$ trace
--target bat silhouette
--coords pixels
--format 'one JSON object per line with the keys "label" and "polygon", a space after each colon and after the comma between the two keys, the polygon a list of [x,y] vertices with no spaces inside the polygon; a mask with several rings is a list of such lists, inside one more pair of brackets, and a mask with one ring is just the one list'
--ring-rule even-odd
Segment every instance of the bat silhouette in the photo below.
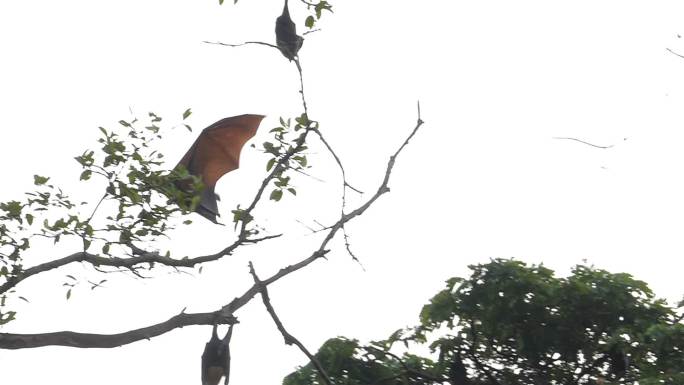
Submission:
{"label": "bat silhouette", "polygon": [[264,116],[247,114],[223,119],[209,126],[203,130],[190,148],[180,161],[177,167],[181,165],[185,167],[191,175],[200,177],[205,187],[201,194],[201,200],[196,208],[196,212],[211,221],[217,224],[218,211],[217,202],[218,198],[214,191],[217,181],[225,174],[238,168],[241,150],[246,142],[255,135],[258,127]]}
{"label": "bat silhouette", "polygon": [[233,325],[230,326],[226,335],[223,339],[219,339],[217,332],[217,325],[214,324],[211,339],[206,343],[202,358],[202,374],[201,372],[202,385],[217,385],[220,381],[222,377],[225,377],[224,385],[228,385],[230,373],[230,354],[229,343],[232,336]]}
{"label": "bat silhouette", "polygon": [[296,27],[290,16],[288,6],[288,0],[285,0],[282,14],[276,20],[276,40],[277,46],[285,57],[292,61],[297,57],[299,49],[300,49],[303,43],[303,38],[296,33]]}

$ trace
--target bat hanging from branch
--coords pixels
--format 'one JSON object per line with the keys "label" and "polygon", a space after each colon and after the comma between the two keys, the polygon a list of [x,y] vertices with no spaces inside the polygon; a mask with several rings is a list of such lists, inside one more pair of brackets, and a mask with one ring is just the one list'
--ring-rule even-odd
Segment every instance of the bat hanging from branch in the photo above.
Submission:
{"label": "bat hanging from branch", "polygon": [[210,339],[206,344],[202,357],[202,371],[201,375],[202,385],[217,385],[220,381],[222,377],[225,377],[225,385],[229,385],[230,367],[230,352],[229,345],[232,335],[233,325],[231,324],[224,338],[219,340],[217,332],[217,325],[215,324],[212,331],[212,335]]}
{"label": "bat hanging from branch", "polygon": [[296,26],[290,16],[288,6],[288,0],[285,0],[282,14],[276,20],[276,30],[275,28],[277,46],[285,57],[292,61],[298,56],[298,52],[302,45],[304,39],[296,33]]}
{"label": "bat hanging from branch", "polygon": [[211,125],[203,130],[176,167],[183,165],[189,173],[200,178],[205,186],[201,194],[200,201],[196,208],[196,212],[211,221],[217,224],[218,211],[217,202],[218,198],[214,191],[217,181],[225,174],[238,168],[241,151],[245,143],[255,135],[258,127],[264,116],[247,114],[223,119]]}

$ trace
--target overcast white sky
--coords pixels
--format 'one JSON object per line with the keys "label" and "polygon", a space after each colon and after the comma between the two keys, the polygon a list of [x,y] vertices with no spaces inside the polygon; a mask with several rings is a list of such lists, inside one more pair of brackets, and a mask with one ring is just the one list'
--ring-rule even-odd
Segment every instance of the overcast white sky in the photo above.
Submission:
{"label": "overcast white sky", "polygon": [[[311,113],[345,162],[350,182],[363,191],[375,191],[388,158],[416,122],[416,100],[420,99],[425,126],[398,160],[389,193],[349,228],[352,244],[366,271],[350,260],[339,241],[329,258],[271,287],[272,300],[286,326],[313,351],[328,337],[346,335],[364,340],[383,338],[397,328],[415,324],[420,307],[452,276],[467,274],[467,265],[498,257],[512,257],[553,267],[562,274],[583,260],[614,272],[626,271],[648,282],[658,295],[674,300],[681,298],[684,245],[684,150],[684,60],[665,50],[684,52],[682,2],[592,1],[337,1],[321,23],[322,31],[307,36],[301,55]],[[32,186],[32,174],[48,175],[78,197],[94,200],[98,190],[80,186],[73,156],[96,144],[97,126],[113,127],[117,120],[154,111],[173,122],[190,106],[195,134],[176,129],[163,149],[175,163],[201,128],[225,116],[253,113],[268,115],[253,143],[262,143],[279,116],[299,115],[298,80],[294,66],[273,49],[259,46],[228,48],[203,44],[203,39],[237,43],[248,40],[273,41],[274,20],[281,10],[281,1],[242,0],[220,7],[216,1],[132,1],[0,1],[0,161],[3,165],[0,200],[13,199]],[[76,266],[26,281],[17,288],[31,304],[16,303],[20,317],[2,332],[44,332],[60,330],[118,332],[155,323],[180,311],[210,311],[229,301],[252,283],[245,265],[252,259],[262,277],[309,254],[314,238],[297,222],[330,221],[336,213],[340,187],[336,168],[320,146],[313,145],[314,179],[296,178],[300,196],[280,205],[267,205],[259,213],[263,223],[274,231],[292,230],[293,235],[260,248],[253,247],[187,276],[158,269],[158,279],[141,281],[122,276],[111,277],[106,288],[92,292],[83,285],[65,302],[64,273],[101,279],[85,267]],[[109,351],[54,348],[0,352],[3,384],[42,384],[199,383],[199,359],[210,328],[192,327]],[[237,313],[241,323],[234,332],[232,384],[273,384],[306,360],[296,348],[286,347],[258,300]],[[243,152],[242,168],[222,179],[218,187],[225,213],[254,194],[254,183],[262,178],[266,157],[253,150]],[[175,235],[173,247],[192,255],[219,250],[232,239],[231,227],[218,228],[200,220],[186,233]],[[62,256],[74,250],[45,247],[25,263]],[[552,137],[574,137],[613,148],[601,149]],[[306,14],[298,1],[292,1],[292,14],[300,24]]]}

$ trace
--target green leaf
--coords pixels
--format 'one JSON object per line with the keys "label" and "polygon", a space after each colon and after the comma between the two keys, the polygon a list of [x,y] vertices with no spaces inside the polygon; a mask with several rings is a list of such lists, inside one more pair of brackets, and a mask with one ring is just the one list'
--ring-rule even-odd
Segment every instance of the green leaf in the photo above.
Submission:
{"label": "green leaf", "polygon": [[307,126],[309,122],[308,116],[306,113],[302,113],[299,117],[295,118],[295,120],[299,125],[303,126]]}
{"label": "green leaf", "polygon": [[37,175],[34,175],[34,185],[44,185],[49,179],[49,177],[45,177]]}
{"label": "green leaf", "polygon": [[4,313],[0,312],[0,325],[6,324],[14,320],[15,318],[16,312],[14,311],[9,311]]}
{"label": "green leaf", "polygon": [[17,220],[21,223],[21,217],[20,219],[21,212],[24,206],[20,202],[16,201],[10,201],[5,203],[0,203],[0,209],[6,212],[9,217]]}
{"label": "green leaf", "polygon": [[287,186],[289,182],[290,178],[291,177],[278,177],[278,180],[274,182],[275,186],[278,187],[283,188]]}
{"label": "green leaf", "polygon": [[289,188],[287,189],[291,194],[296,195],[296,190],[293,188]]}
{"label": "green leaf", "polygon": [[219,5],[222,5],[224,1],[225,0],[219,0]]}
{"label": "green leaf", "polygon": [[274,165],[276,160],[275,158],[271,158],[268,162],[266,168],[267,171],[270,171],[273,166]]}
{"label": "green leaf", "polygon": [[72,289],[71,288],[67,291],[66,295],[66,299],[69,300],[71,296]]}
{"label": "green leaf", "polygon": [[282,198],[283,192],[283,191],[279,189],[275,189],[271,192],[270,197],[270,199],[276,201],[276,202],[280,200]]}
{"label": "green leaf", "polygon": [[123,120],[120,120],[119,123],[120,124],[125,127],[131,127],[131,124]]}
{"label": "green leaf", "polygon": [[183,120],[187,119],[192,113],[191,108],[187,108],[183,114]]}
{"label": "green leaf", "polygon": [[192,220],[185,220],[183,223],[183,224],[188,225],[192,223]]}
{"label": "green leaf", "polygon": [[85,251],[90,247],[91,243],[91,241],[86,239],[83,240],[84,247],[84,251]]}
{"label": "green leaf", "polygon": [[313,28],[315,21],[314,17],[310,15],[310,16],[307,17],[305,21],[305,26],[308,28]]}
{"label": "green leaf", "polygon": [[322,14],[322,11],[325,10],[332,12],[332,6],[326,1],[321,1],[315,6],[315,10],[317,18],[320,19]]}
{"label": "green leaf", "polygon": [[26,214],[25,216],[26,220],[29,225],[32,225],[34,217],[30,214]]}
{"label": "green leaf", "polygon": [[109,254],[110,249],[110,245],[111,244],[107,243],[102,247],[102,252],[105,254]]}
{"label": "green leaf", "polygon": [[308,163],[306,156],[294,156],[293,159],[297,161],[301,166],[302,167],[306,167]]}
{"label": "green leaf", "polygon": [[[159,132],[160,128],[159,126],[153,124],[149,126],[147,126],[144,128],[156,134],[157,133]],[[161,120],[161,118],[157,118],[160,120]],[[143,145],[144,147],[144,144]]]}
{"label": "green leaf", "polygon": [[[162,120],[162,118],[158,116],[158,115],[153,112],[148,112],[148,116],[150,117],[152,122],[158,122]],[[137,118],[136,120],[133,121],[137,121]]]}
{"label": "green leaf", "polygon": [[276,157],[280,155],[280,148],[282,147],[278,146],[276,147],[273,143],[269,142],[264,142],[263,145],[264,151],[273,155],[276,156]]}
{"label": "green leaf", "polygon": [[80,180],[89,180],[92,175],[92,171],[90,170],[85,170],[81,173],[80,178]]}

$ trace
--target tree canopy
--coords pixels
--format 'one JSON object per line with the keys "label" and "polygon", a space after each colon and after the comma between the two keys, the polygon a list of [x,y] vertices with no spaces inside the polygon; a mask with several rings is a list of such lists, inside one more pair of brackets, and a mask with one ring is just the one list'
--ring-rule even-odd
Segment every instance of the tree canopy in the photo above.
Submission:
{"label": "tree canopy", "polygon": [[[389,338],[364,345],[354,339],[339,337],[328,340],[316,355],[334,384],[435,384],[472,385],[525,384],[681,384],[684,380],[684,325],[676,310],[657,298],[645,283],[625,273],[613,273],[590,266],[577,265],[569,277],[556,277],[553,271],[541,265],[527,265],[521,261],[497,259],[487,263],[470,266],[472,274],[469,278],[451,278],[420,312],[420,323],[416,326],[394,332]],[[309,363],[284,379],[286,385],[323,384],[318,373]],[[432,354],[415,354],[427,350]]]}

